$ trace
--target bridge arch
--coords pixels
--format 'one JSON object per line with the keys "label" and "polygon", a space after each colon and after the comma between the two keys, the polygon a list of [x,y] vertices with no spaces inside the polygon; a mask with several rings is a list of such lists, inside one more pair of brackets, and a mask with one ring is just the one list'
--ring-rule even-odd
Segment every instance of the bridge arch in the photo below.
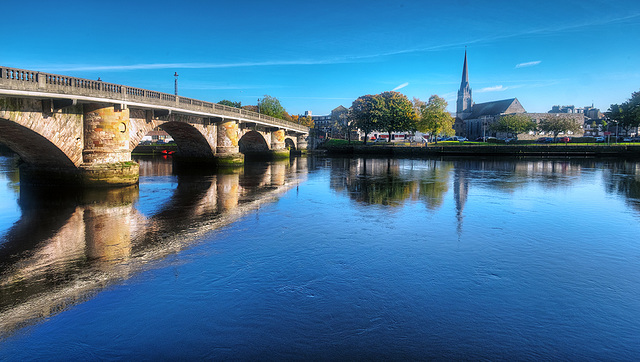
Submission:
{"label": "bridge arch", "polygon": [[270,149],[268,144],[264,137],[260,132],[252,130],[246,133],[242,136],[238,142],[239,151],[244,154],[250,154],[267,153]]}
{"label": "bridge arch", "polygon": [[178,121],[169,121],[158,126],[158,128],[163,130],[169,134],[174,140],[177,146],[179,157],[205,159],[210,159],[214,157],[215,153],[215,147],[214,149],[205,135],[205,129],[198,129],[196,125]]}
{"label": "bridge arch", "polygon": [[72,159],[55,144],[46,137],[34,130],[8,119],[0,118],[0,142],[8,147],[20,156],[21,160],[30,165],[49,168],[64,168],[75,169],[77,166]]}
{"label": "bridge arch", "polygon": [[290,150],[296,150],[296,145],[294,140],[289,137],[288,137],[286,138],[285,139],[285,148],[286,148]]}

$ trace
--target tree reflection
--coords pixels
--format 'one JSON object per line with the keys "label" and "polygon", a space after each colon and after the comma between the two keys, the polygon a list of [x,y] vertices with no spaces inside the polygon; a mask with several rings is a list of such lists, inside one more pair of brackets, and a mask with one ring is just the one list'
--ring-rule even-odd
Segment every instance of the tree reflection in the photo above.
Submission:
{"label": "tree reflection", "polygon": [[430,167],[420,174],[419,193],[420,195],[425,202],[428,209],[435,210],[441,207],[444,201],[444,197],[449,190],[450,178],[451,171],[455,165],[449,162],[436,162],[431,160]]}
{"label": "tree reflection", "polygon": [[617,162],[608,162],[603,177],[606,191],[609,193],[616,194],[624,196],[627,203],[631,206],[638,212],[640,212],[640,163],[636,161],[619,161]]}

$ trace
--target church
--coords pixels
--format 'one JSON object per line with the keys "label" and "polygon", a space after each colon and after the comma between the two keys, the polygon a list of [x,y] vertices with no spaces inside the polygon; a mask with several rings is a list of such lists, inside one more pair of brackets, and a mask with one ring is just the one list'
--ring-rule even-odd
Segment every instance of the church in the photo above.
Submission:
{"label": "church", "polygon": [[[538,123],[543,119],[550,115],[547,113],[528,113],[516,98],[505,99],[501,100],[475,104],[472,99],[472,91],[469,84],[467,54],[465,50],[462,78],[460,87],[457,98],[456,117],[454,125],[454,129],[457,135],[466,137],[472,140],[484,137],[496,136],[495,132],[491,131],[489,126],[503,115],[514,114],[521,114],[526,113],[530,118]],[[544,133],[532,132],[530,134],[524,135],[518,135],[518,139],[532,139]],[[584,116],[580,114],[565,115],[566,116],[573,119],[581,124],[584,123]]]}

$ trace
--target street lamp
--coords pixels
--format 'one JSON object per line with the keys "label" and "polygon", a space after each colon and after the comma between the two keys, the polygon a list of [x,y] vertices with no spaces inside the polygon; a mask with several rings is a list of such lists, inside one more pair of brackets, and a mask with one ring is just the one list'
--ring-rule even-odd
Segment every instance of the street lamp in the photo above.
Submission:
{"label": "street lamp", "polygon": [[257,105],[258,113],[260,113],[260,98],[258,98],[257,101]]}
{"label": "street lamp", "polygon": [[178,73],[176,72],[174,72],[175,81],[174,84],[174,93],[177,97],[178,93]]}

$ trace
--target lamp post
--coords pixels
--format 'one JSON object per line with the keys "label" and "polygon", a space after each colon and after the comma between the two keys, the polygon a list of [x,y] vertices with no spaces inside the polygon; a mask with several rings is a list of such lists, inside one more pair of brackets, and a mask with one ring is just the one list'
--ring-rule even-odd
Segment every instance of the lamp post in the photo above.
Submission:
{"label": "lamp post", "polygon": [[257,101],[257,105],[258,113],[260,113],[260,98],[258,98]]}
{"label": "lamp post", "polygon": [[174,84],[174,92],[177,97],[178,94],[178,73],[176,72],[174,72],[175,81]]}

